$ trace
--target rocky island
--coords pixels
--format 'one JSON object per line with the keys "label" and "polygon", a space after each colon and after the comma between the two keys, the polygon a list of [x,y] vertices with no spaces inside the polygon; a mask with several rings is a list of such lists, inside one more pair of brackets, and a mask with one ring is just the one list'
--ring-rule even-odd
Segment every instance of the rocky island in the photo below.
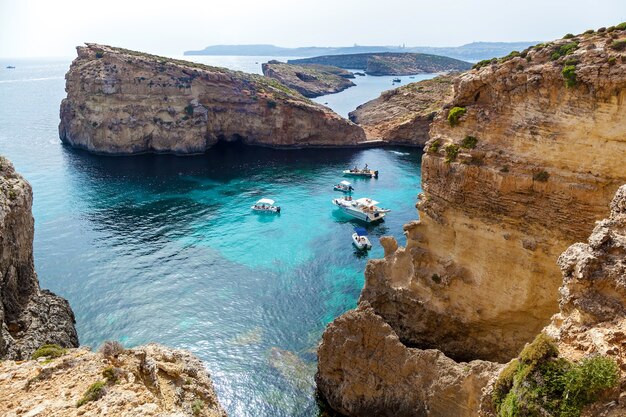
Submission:
{"label": "rocky island", "polygon": [[305,64],[315,64],[328,65],[346,69],[357,70],[363,70],[369,75],[410,75],[424,73],[433,73],[453,71],[463,71],[471,68],[471,64],[467,62],[442,56],[417,53],[400,53],[387,52],[383,53],[368,53],[337,55],[329,55],[300,59],[288,60],[288,63],[300,65]]}
{"label": "rocky island", "polygon": [[323,95],[337,93],[355,85],[350,79],[356,77],[352,72],[336,67],[312,64],[302,65],[298,65],[283,63],[279,61],[273,60],[262,64],[262,71],[265,76],[275,79],[281,83],[309,98],[316,97]]}
{"label": "rocky island", "polygon": [[455,75],[441,75],[432,79],[408,84],[398,88],[384,92],[377,98],[361,105],[355,110],[349,113],[349,119],[363,127],[369,139],[381,139],[391,144],[414,146],[424,146],[429,139],[429,131],[431,123],[442,106],[452,98]]}
{"label": "rocky island", "polygon": [[[605,365],[607,384],[573,406],[564,391],[552,394],[556,405],[596,411],[586,415],[624,415],[626,405],[616,389],[623,380],[623,321],[626,317],[626,299],[621,288],[626,277],[625,254],[626,189],[618,187],[626,182],[626,143],[624,95],[626,90],[626,23],[535,46],[502,58],[479,63],[454,81],[453,96],[434,117],[422,163],[423,190],[418,207],[420,220],[405,225],[406,246],[401,248],[393,238],[381,238],[386,257],[368,262],[358,308],[341,316],[328,326],[319,349],[317,387],[333,408],[349,416],[468,416],[518,415],[519,407],[549,407],[533,403],[531,389],[544,389],[524,381],[518,371],[523,364],[535,381],[548,379],[536,365],[565,366],[557,372]],[[599,354],[604,364],[590,364],[592,354]],[[596,225],[596,221],[605,218],[610,203],[610,218]],[[602,395],[608,400],[588,406]],[[588,245],[578,243],[591,235]]]}
{"label": "rocky island", "polygon": [[241,141],[247,144],[277,147],[324,147],[353,146],[366,139],[363,130],[325,107],[312,102],[298,93],[270,78],[107,46],[94,44],[77,48],[78,54],[66,76],[67,97],[61,103],[59,133],[62,142],[74,147],[105,154],[132,154],[150,152],[165,152],[183,154],[203,152],[219,141]]}
{"label": "rocky island", "polygon": [[0,258],[0,399],[0,415],[5,416],[49,416],[62,417],[83,415],[96,416],[160,416],[167,415],[221,417],[227,416],[218,401],[210,378],[201,361],[188,352],[153,344],[127,349],[114,342],[105,342],[99,352],[91,352],[88,348],[80,347],[74,323],[74,315],[68,301],[46,290],[41,290],[34,268],[33,250],[34,220],[31,213],[32,191],[28,182],[18,174],[8,160],[0,156]]}

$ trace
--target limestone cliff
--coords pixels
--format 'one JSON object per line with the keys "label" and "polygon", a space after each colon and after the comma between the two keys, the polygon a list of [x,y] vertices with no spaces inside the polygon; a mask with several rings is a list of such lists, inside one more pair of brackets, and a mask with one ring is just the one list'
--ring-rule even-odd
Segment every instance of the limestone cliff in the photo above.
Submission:
{"label": "limestone cliff", "polygon": [[262,71],[265,76],[275,79],[284,85],[299,92],[306,97],[315,97],[323,95],[337,93],[355,85],[349,78],[356,78],[352,72],[336,67],[315,64],[301,65],[288,64],[273,60],[262,64]]}
{"label": "limestone cliff", "polygon": [[[130,417],[169,416],[222,417],[226,416],[218,401],[210,378],[200,361],[188,351],[168,348],[155,344],[103,354],[83,348],[67,350],[62,356],[49,360],[32,360],[22,363],[11,361],[0,361],[0,414],[7,417],[27,416],[56,417],[66,417],[83,415],[94,416],[126,416]],[[92,392],[91,396],[84,394]]]}
{"label": "limestone cliff", "polygon": [[[456,79],[453,98],[435,117],[422,163],[423,193],[418,204],[420,220],[405,225],[406,246],[401,249],[391,237],[381,241],[385,249],[385,259],[369,261],[365,273],[366,281],[358,305],[367,305],[395,334],[406,350],[435,348],[459,362],[480,359],[506,363],[540,332],[558,310],[557,293],[562,282],[556,260],[568,246],[589,236],[595,221],[605,217],[606,208],[618,187],[626,181],[626,134],[624,98],[626,94],[626,23],[610,31],[603,30],[545,44],[481,65]],[[328,327],[320,351],[317,383],[334,408],[349,411],[360,407],[350,403],[371,399],[378,407],[392,409],[397,404],[388,390],[404,390],[404,356],[398,355],[398,377],[377,385],[384,372],[372,364],[367,375],[359,371],[358,362],[375,354],[374,346],[381,346],[383,338],[345,350],[337,346],[343,357],[327,359],[324,344],[344,321],[342,317]],[[454,365],[447,365],[430,371],[437,378],[443,378]],[[430,381],[412,387],[418,391],[429,390]],[[476,416],[475,409],[454,415]],[[448,414],[428,410],[427,415],[444,416]],[[368,415],[357,411],[348,415]],[[610,286],[602,293],[611,295]],[[458,401],[465,403],[464,393]]]}
{"label": "limestone cliff", "polygon": [[422,146],[429,140],[429,131],[431,123],[437,113],[445,103],[452,99],[454,75],[441,75],[433,79],[416,82],[391,90],[383,92],[380,97],[358,106],[356,110],[349,113],[350,120],[362,126],[370,139],[382,139],[391,144]]}
{"label": "limestone cliff", "polygon": [[267,77],[255,75],[96,44],[77,48],[78,54],[66,76],[67,97],[61,103],[59,132],[62,142],[98,153],[125,154],[148,152],[196,153],[205,151],[217,142],[240,140],[247,144],[281,147],[332,146],[352,146],[365,139],[363,130],[325,107],[309,101],[296,92]]}
{"label": "limestone cliff", "polygon": [[74,315],[67,301],[49,291],[40,289],[34,266],[32,242],[34,234],[34,220],[31,213],[32,191],[30,186],[14,169],[12,165],[7,159],[0,156],[0,358],[21,359],[29,357],[34,350],[46,343],[55,343],[65,347],[73,347],[78,345],[78,339],[74,324]]}

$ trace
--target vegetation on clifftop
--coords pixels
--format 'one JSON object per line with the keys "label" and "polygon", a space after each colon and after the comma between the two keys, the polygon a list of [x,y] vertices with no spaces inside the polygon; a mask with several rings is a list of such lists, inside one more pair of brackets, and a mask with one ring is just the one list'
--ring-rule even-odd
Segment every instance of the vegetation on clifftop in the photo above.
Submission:
{"label": "vegetation on clifftop", "polygon": [[500,417],[523,417],[540,416],[579,417],[584,407],[598,400],[603,393],[617,385],[619,377],[618,367],[613,359],[602,356],[587,357],[576,364],[558,356],[559,352],[554,340],[541,332],[534,340],[524,348],[517,359],[512,360],[500,374],[494,385],[492,396],[492,403]]}
{"label": "vegetation on clifftop", "polygon": [[453,127],[459,124],[459,118],[463,116],[466,112],[466,108],[464,107],[453,107],[449,112],[447,117],[448,123]]}

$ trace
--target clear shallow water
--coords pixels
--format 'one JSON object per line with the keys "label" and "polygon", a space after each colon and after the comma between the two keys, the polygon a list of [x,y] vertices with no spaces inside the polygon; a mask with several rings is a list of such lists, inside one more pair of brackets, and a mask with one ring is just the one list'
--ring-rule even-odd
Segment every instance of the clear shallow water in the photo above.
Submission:
{"label": "clear shallow water", "polygon": [[[42,285],[69,299],[74,310],[81,343],[95,347],[107,339],[119,339],[128,347],[152,341],[191,350],[204,360],[210,370],[220,398],[231,416],[316,416],[318,411],[313,396],[316,346],[326,324],[356,304],[362,283],[366,260],[383,256],[376,237],[393,234],[403,244],[402,225],[417,216],[414,206],[420,187],[420,150],[397,149],[277,151],[263,148],[219,147],[201,156],[182,157],[159,155],[128,157],[95,156],[60,145],[57,132],[59,104],[64,95],[64,76],[70,61],[0,61],[0,150],[34,186],[35,264]],[[381,225],[368,226],[375,247],[367,256],[356,253],[350,242],[352,227],[359,223],[334,210],[332,185],[343,178],[339,174],[343,168],[366,163],[382,172],[378,180],[353,180],[357,196],[372,196],[394,210]],[[249,205],[262,196],[275,198],[283,209],[279,216],[252,214]],[[17,66],[16,70],[3,69],[9,63]]]}

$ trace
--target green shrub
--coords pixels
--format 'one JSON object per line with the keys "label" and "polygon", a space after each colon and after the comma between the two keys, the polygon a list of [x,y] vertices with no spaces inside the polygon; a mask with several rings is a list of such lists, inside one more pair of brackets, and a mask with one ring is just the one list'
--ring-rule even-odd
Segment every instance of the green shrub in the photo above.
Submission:
{"label": "green shrub", "polygon": [[610,47],[615,50],[622,51],[625,49],[626,49],[626,40],[617,40],[613,41]]}
{"label": "green shrub", "polygon": [[616,28],[615,26],[612,26],[608,27],[606,31],[609,33],[613,32],[617,29]]}
{"label": "green shrub", "polygon": [[65,354],[66,350],[56,344],[45,344],[40,347],[31,355],[31,359],[37,359],[41,357],[53,358],[57,358]]}
{"label": "green shrub", "polygon": [[598,29],[597,30],[598,33],[602,33],[606,32],[607,28],[606,30],[606,27],[602,27]]}
{"label": "green shrub", "polygon": [[569,39],[574,38],[574,35],[570,33],[566,34],[565,37],[564,35],[562,39]]}
{"label": "green shrub", "polygon": [[122,370],[119,368],[111,366],[109,366],[102,371],[102,374],[105,379],[107,383],[112,385],[117,383],[122,375]]}
{"label": "green shrub", "polygon": [[505,62],[516,57],[520,57],[521,55],[519,51],[514,50],[504,57],[500,59],[500,62]]}
{"label": "green shrub", "polygon": [[534,341],[525,347],[518,359],[514,360],[501,371],[493,387],[491,401],[499,417],[544,416],[579,417],[583,408],[597,400],[603,392],[618,385],[619,371],[616,362],[609,358],[599,356],[583,360],[576,364],[558,356],[558,350],[553,340],[541,333]]}
{"label": "green shrub", "polygon": [[184,109],[185,113],[189,116],[193,116],[194,109],[193,105],[189,104]]}
{"label": "green shrub", "polygon": [[608,62],[611,66],[616,64],[617,60],[618,59],[614,56],[612,56],[608,58]]}
{"label": "green shrub", "polygon": [[432,142],[430,146],[428,148],[428,153],[436,153],[439,151],[441,144],[440,140],[438,139],[436,139],[436,140]]}
{"label": "green shrub", "polygon": [[277,108],[276,107],[277,105],[276,101],[272,100],[268,100],[267,103],[267,107],[271,109]]}
{"label": "green shrub", "polygon": [[545,171],[541,171],[539,172],[538,172],[533,175],[533,179],[536,181],[543,182],[547,182],[547,181],[549,178],[549,173]]}
{"label": "green shrub", "polygon": [[595,30],[591,29],[587,30],[582,34],[585,35],[590,35],[595,33]]}
{"label": "green shrub", "polygon": [[95,401],[103,397],[106,393],[106,386],[105,388],[106,383],[103,381],[99,381],[92,384],[84,393],[82,398],[77,401],[76,407],[80,407],[88,402]]}
{"label": "green shrub", "polygon": [[491,64],[498,60],[494,58],[490,59],[481,60],[473,65],[472,69],[479,69],[483,67]]}
{"label": "green shrub", "polygon": [[192,412],[194,416],[199,416],[204,407],[204,403],[199,399],[197,399],[193,401],[191,408],[192,408]]}
{"label": "green shrub", "polygon": [[453,107],[449,112],[447,117],[448,123],[453,127],[459,124],[459,118],[463,116],[466,112],[466,108],[464,107]]}
{"label": "green shrub", "polygon": [[563,56],[571,54],[578,48],[578,42],[574,41],[560,46],[554,51],[553,52],[551,56],[551,60],[556,60]]}
{"label": "green shrub", "polygon": [[99,59],[103,57],[104,56],[104,52],[102,51],[97,51],[95,55],[97,59]]}
{"label": "green shrub", "polygon": [[562,70],[562,74],[565,80],[565,82],[566,86],[570,88],[575,86],[577,83],[576,72],[576,67],[573,65],[566,65]]}
{"label": "green shrub", "polygon": [[457,156],[458,156],[459,150],[459,146],[455,144],[449,144],[444,148],[446,155],[445,162],[449,163],[455,161]]}
{"label": "green shrub", "polygon": [[621,30],[626,30],[626,22],[623,22],[615,26],[616,29]]}
{"label": "green shrub", "polygon": [[462,148],[471,149],[475,148],[477,144],[478,140],[476,137],[470,135],[466,135],[464,139],[462,140],[461,145]]}

